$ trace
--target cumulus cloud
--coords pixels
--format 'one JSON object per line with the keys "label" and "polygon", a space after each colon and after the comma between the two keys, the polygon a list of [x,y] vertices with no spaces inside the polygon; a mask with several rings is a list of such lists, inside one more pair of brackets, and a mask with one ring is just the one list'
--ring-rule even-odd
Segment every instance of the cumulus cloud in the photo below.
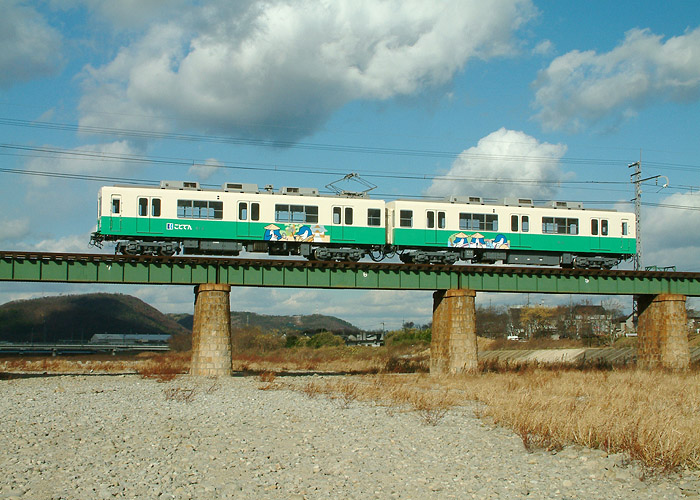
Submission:
{"label": "cumulus cloud", "polygon": [[191,7],[180,17],[150,27],[142,37],[121,49],[113,61],[101,67],[87,67],[83,76],[82,125],[104,125],[105,113],[110,113],[110,127],[165,130],[172,125],[157,121],[153,116],[168,116],[182,125],[212,131],[282,140],[295,140],[312,133],[336,110],[354,99],[386,99],[445,84],[472,58],[487,58],[514,53],[513,32],[536,13],[529,0],[500,0],[488,3],[476,1],[425,2],[421,0],[389,0],[381,2],[348,0],[331,2],[279,0],[230,6],[226,1]]}
{"label": "cumulus cloud", "polygon": [[679,270],[700,271],[697,257],[700,253],[700,233],[688,229],[700,227],[700,194],[674,194],[661,200],[658,207],[644,207],[642,214],[643,265],[672,266],[677,266]]}
{"label": "cumulus cloud", "polygon": [[440,179],[435,179],[426,194],[433,196],[469,195],[500,199],[506,197],[552,198],[558,190],[557,182],[565,177],[560,168],[559,161],[566,151],[566,145],[543,143],[523,132],[502,128],[479,140],[477,145],[462,152],[454,162],[449,172]]}
{"label": "cumulus cloud", "polygon": [[188,169],[188,175],[195,176],[202,181],[204,181],[208,179],[219,170],[220,162],[213,158],[205,160],[204,164],[196,164]]}
{"label": "cumulus cloud", "polygon": [[548,130],[567,129],[573,131],[598,123],[606,119],[616,122],[635,115],[651,102],[661,100],[684,102],[697,101],[700,97],[700,27],[664,41],[662,36],[653,34],[647,29],[634,29],[627,32],[624,41],[610,52],[598,54],[594,51],[572,51],[553,60],[549,66],[539,74],[533,85],[536,90],[534,106],[538,111],[536,116]]}
{"label": "cumulus cloud", "polygon": [[59,32],[50,26],[47,22],[34,8],[23,5],[16,1],[3,2],[2,15],[0,19],[0,45],[2,49],[0,53],[0,88],[8,88],[16,83],[30,80],[52,74],[58,70],[62,63],[61,50],[62,38]]}
{"label": "cumulus cloud", "polygon": [[17,219],[4,219],[0,220],[0,241],[4,242],[21,239],[29,233],[29,228],[30,222],[28,218],[21,218]]}
{"label": "cumulus cloud", "polygon": [[[140,163],[135,163],[129,159],[137,160],[139,151],[129,141],[114,141],[116,142],[87,145],[64,151],[56,158],[53,154],[45,157],[36,157],[29,160],[25,165],[26,170],[40,172],[45,172],[65,174],[81,174],[107,176],[116,176],[123,175]],[[50,185],[50,177],[39,175],[27,177],[33,187],[44,187]],[[54,149],[47,145],[46,149]]]}

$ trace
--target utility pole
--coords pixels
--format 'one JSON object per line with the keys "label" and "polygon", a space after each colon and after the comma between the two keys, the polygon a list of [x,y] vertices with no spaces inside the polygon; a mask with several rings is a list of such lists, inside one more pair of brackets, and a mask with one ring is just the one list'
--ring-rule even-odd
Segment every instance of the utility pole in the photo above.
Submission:
{"label": "utility pole", "polygon": [[628,165],[628,168],[635,167],[634,174],[631,175],[632,182],[635,187],[635,196],[634,200],[635,206],[635,224],[636,246],[636,252],[634,258],[634,269],[637,271],[642,269],[642,253],[641,230],[641,181],[641,152],[640,154],[640,160]]}

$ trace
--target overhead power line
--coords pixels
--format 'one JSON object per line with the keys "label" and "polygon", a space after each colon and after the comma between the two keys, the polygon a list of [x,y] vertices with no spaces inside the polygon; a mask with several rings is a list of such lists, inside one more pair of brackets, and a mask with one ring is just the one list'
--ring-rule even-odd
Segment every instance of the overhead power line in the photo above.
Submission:
{"label": "overhead power line", "polygon": [[[138,139],[148,139],[171,140],[190,142],[205,142],[248,146],[353,153],[455,159],[460,156],[471,159],[547,163],[557,163],[575,165],[619,166],[622,161],[618,159],[592,158],[554,158],[545,156],[484,154],[460,151],[421,150],[415,149],[374,147],[337,144],[309,143],[296,141],[270,140],[228,136],[179,133],[91,126],[63,123],[0,118],[0,125],[51,130],[77,132],[118,137],[126,137]],[[685,169],[700,169],[700,165],[661,163],[649,161],[646,165],[654,167]]]}

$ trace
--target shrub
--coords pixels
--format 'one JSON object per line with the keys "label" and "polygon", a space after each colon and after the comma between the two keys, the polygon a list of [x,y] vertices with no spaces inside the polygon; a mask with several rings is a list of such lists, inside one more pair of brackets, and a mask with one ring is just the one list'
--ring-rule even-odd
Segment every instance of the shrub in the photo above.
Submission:
{"label": "shrub", "polygon": [[330,332],[322,332],[316,334],[309,338],[307,342],[307,346],[318,349],[319,348],[327,346],[341,346],[345,345],[344,339]]}

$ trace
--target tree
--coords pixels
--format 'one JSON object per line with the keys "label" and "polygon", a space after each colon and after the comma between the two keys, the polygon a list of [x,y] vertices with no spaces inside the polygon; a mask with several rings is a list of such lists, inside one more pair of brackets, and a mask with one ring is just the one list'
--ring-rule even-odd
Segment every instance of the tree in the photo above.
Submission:
{"label": "tree", "polygon": [[553,326],[553,318],[555,317],[556,309],[540,305],[523,307],[520,316],[521,327],[523,328],[528,338],[535,338],[547,336],[551,333]]}
{"label": "tree", "polygon": [[476,309],[476,329],[479,336],[490,338],[497,338],[507,336],[508,314],[503,307],[487,306],[489,307],[478,306]]}

